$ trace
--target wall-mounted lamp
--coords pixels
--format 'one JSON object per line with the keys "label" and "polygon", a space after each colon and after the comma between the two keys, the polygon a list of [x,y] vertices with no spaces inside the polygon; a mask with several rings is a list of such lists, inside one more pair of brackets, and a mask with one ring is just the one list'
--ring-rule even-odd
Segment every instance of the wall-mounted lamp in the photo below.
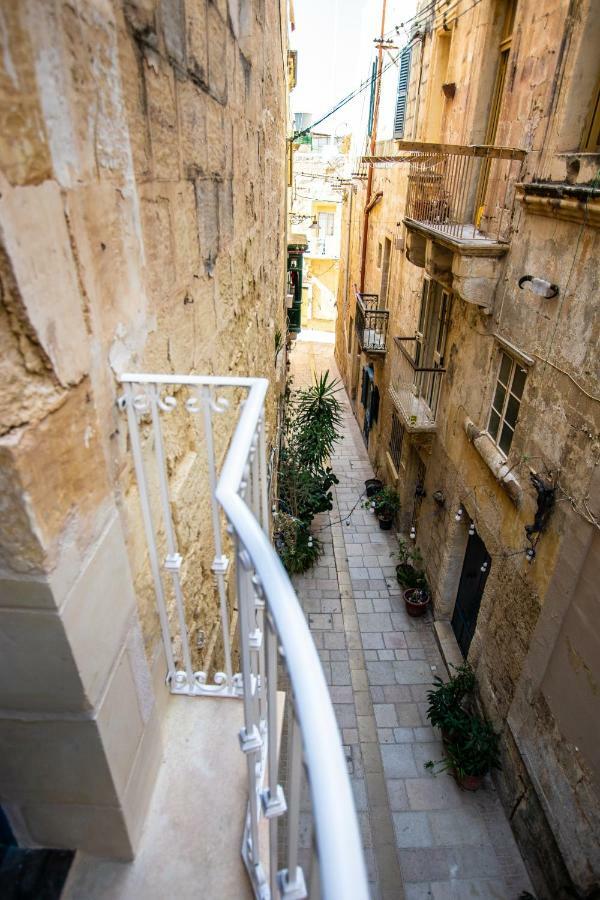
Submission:
{"label": "wall-mounted lamp", "polygon": [[520,278],[518,284],[520,289],[524,289],[527,284],[530,290],[537,295],[547,299],[553,299],[559,294],[559,287],[555,284],[543,279],[531,275],[527,275]]}

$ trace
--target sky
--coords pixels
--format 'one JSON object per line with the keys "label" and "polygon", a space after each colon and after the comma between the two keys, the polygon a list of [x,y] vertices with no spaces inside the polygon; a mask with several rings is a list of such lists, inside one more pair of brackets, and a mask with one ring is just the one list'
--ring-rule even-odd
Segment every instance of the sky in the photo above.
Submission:
{"label": "sky", "polygon": [[[381,20],[381,0],[294,0],[294,8],[296,27],[290,38],[290,46],[298,51],[298,83],[291,95],[292,112],[311,112],[314,121],[330,109],[337,102],[370,76],[372,62],[376,54],[372,41],[379,36]],[[369,94],[368,88],[319,128],[337,134],[364,130],[368,114]],[[383,78],[379,136],[383,139],[391,136],[395,90],[398,73],[397,65],[391,65]],[[388,0],[385,30],[402,46],[406,41],[405,32],[396,37],[393,27],[414,13],[415,0]],[[392,60],[387,53],[384,57],[384,65]]]}

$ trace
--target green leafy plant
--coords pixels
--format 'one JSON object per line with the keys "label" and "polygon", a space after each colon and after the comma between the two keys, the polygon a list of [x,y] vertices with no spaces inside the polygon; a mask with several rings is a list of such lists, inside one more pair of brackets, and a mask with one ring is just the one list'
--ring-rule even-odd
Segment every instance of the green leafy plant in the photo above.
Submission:
{"label": "green leafy plant", "polygon": [[494,768],[501,769],[499,750],[499,737],[488,720],[476,715],[465,715],[461,725],[445,743],[445,759],[435,762],[431,760],[424,765],[428,770],[440,772],[452,770],[459,779],[463,779],[468,776],[482,777]]}
{"label": "green leafy plant", "polygon": [[389,486],[385,486],[370,499],[369,504],[374,510],[377,517],[392,518],[396,515],[400,508],[400,500],[396,491]]}
{"label": "green leafy plant", "polygon": [[404,589],[415,588],[426,591],[429,590],[425,576],[421,569],[423,561],[420,553],[417,547],[400,537],[398,546],[397,557],[399,561],[396,567],[396,574],[398,582]]}
{"label": "green leafy plant", "polygon": [[329,377],[329,372],[325,372],[308,388],[287,392],[287,411],[279,460],[278,476],[279,494],[279,514],[290,517],[296,524],[294,529],[287,523],[275,540],[276,547],[289,573],[304,571],[319,557],[320,543],[310,536],[309,528],[314,516],[333,507],[331,487],[339,482],[328,462],[331,452],[340,435],[339,431],[342,419],[341,405],[335,394],[339,391],[339,382]]}
{"label": "green leafy plant", "polygon": [[446,734],[451,734],[455,728],[459,728],[464,721],[465,712],[463,708],[464,701],[472,694],[475,686],[475,676],[470,664],[466,663],[459,667],[453,666],[455,673],[445,682],[437,675],[434,679],[434,687],[427,692],[428,707],[427,712],[427,717],[433,726],[438,727]]}
{"label": "green leafy plant", "polygon": [[278,328],[276,328],[274,337],[275,347],[275,356],[277,357],[278,354],[283,345],[283,339],[281,330]]}
{"label": "green leafy plant", "polygon": [[274,518],[274,542],[278,553],[285,567],[289,574],[299,574],[305,571],[313,565],[322,552],[322,544],[315,536],[311,535],[309,529],[303,522],[284,512],[277,512]]}

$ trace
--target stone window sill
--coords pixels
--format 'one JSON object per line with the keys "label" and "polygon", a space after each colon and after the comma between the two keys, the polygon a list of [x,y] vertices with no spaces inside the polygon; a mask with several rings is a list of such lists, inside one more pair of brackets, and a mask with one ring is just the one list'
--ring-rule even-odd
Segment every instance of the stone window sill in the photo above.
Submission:
{"label": "stone window sill", "polygon": [[465,417],[464,428],[469,440],[501,486],[505,489],[513,503],[518,507],[522,502],[523,490],[516,476],[507,463],[506,459],[487,433],[479,429],[469,417]]}

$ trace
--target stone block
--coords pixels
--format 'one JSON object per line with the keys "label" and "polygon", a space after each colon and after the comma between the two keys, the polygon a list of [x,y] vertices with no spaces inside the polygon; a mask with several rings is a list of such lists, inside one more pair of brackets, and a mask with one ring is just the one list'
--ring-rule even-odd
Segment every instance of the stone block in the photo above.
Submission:
{"label": "stone block", "polygon": [[211,95],[221,104],[226,104],[228,92],[227,69],[227,27],[224,19],[216,7],[210,2],[207,13],[208,69],[208,84]]}
{"label": "stone block", "polygon": [[111,806],[50,803],[42,804],[28,803],[21,810],[28,828],[31,839],[39,846],[45,847],[71,849],[75,847],[101,857],[106,857],[128,861],[133,859],[134,851],[121,808]]}
{"label": "stone block", "polygon": [[122,797],[129,779],[142,735],[144,726],[135,683],[133,677],[128,654],[123,652],[117,664],[97,716],[97,725],[105,752],[109,761],[117,792]]}
{"label": "stone block", "polygon": [[62,612],[65,630],[90,704],[95,706],[104,690],[110,674],[125,640],[126,633],[135,611],[135,599],[120,521],[115,517],[110,522],[82,570],[79,578],[66,598]]}
{"label": "stone block", "polygon": [[144,67],[144,77],[146,86],[148,117],[152,157],[152,163],[154,179],[160,181],[177,181],[180,174],[178,129],[174,75],[172,69],[155,54],[148,53]]}
{"label": "stone block", "polygon": [[3,761],[0,773],[0,797],[21,804],[33,803],[96,805],[118,805],[118,800],[113,779],[100,737],[97,723],[91,719],[4,719],[0,720],[0,757]]}
{"label": "stone block", "polygon": [[20,610],[0,608],[0,708],[8,710],[67,712],[81,711],[89,706],[61,620],[55,612],[29,609]]}
{"label": "stone block", "polygon": [[207,166],[207,146],[205,96],[193,80],[176,81],[179,121],[179,132],[180,148],[183,170],[189,177],[193,173],[205,174]]}
{"label": "stone block", "polygon": [[426,240],[424,236],[412,231],[407,226],[406,237],[406,249],[405,251],[407,259],[414,265],[422,268],[425,266],[426,254]]}
{"label": "stone block", "polygon": [[11,189],[7,183],[1,184],[0,209],[0,227],[26,317],[58,380],[64,386],[79,382],[89,370],[89,343],[84,317],[84,303],[79,288],[60,188],[55,182],[48,181],[38,185]]}
{"label": "stone block", "polygon": [[[48,570],[57,565],[59,555],[68,551],[81,559],[104,525],[109,507],[111,490],[108,484],[100,431],[89,391],[89,383],[85,381],[70,391],[65,402],[41,421],[6,436],[0,449],[3,460],[2,472],[10,472],[10,516],[5,515],[1,523],[0,544],[9,555],[7,567],[20,572]],[[67,540],[65,533],[76,518],[77,526]]]}
{"label": "stone block", "polygon": [[187,62],[188,70],[193,81],[200,86],[207,87],[208,71],[207,17],[206,0],[184,0],[186,28]]}
{"label": "stone block", "polygon": [[448,287],[452,287],[452,271],[453,251],[434,241],[429,239],[426,244],[426,249],[425,268],[427,272],[432,278]]}
{"label": "stone block", "polygon": [[160,0],[160,15],[162,31],[168,58],[172,63],[182,71],[185,69],[186,61],[185,12],[184,0]]}

